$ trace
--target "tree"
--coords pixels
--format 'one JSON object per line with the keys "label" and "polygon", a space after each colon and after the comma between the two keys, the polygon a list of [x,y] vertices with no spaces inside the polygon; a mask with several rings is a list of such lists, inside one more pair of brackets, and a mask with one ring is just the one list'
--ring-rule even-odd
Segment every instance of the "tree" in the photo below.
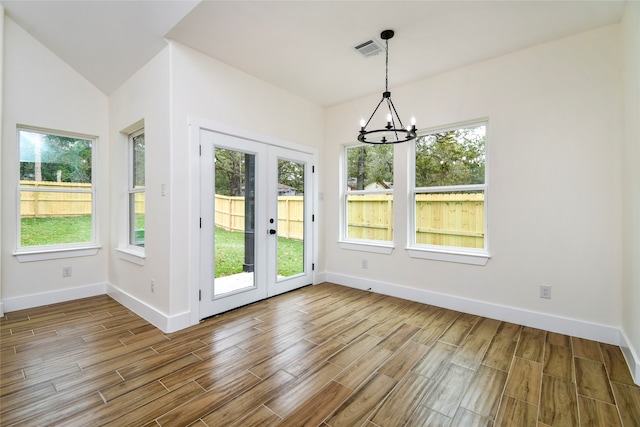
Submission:
{"label": "tree", "polygon": [[245,165],[245,153],[227,149],[219,148],[215,148],[215,193],[228,196],[243,196]]}
{"label": "tree", "polygon": [[295,189],[296,194],[304,194],[304,164],[287,160],[278,160],[278,183],[286,185]]}
{"label": "tree", "polygon": [[91,183],[92,169],[92,141],[83,139],[31,132],[21,131],[20,146],[20,177],[24,180],[33,180],[49,182],[56,182]]}
{"label": "tree", "polygon": [[357,190],[364,190],[369,184],[377,182],[393,187],[393,145],[364,145],[348,148],[347,153],[347,170],[350,183]]}
{"label": "tree", "polygon": [[416,143],[416,187],[480,184],[484,183],[485,171],[485,126],[465,128],[427,135],[419,138]]}

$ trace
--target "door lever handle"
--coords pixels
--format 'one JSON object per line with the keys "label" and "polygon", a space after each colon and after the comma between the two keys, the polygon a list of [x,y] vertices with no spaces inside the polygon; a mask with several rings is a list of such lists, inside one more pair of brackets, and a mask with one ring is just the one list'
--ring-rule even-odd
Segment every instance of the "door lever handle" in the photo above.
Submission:
{"label": "door lever handle", "polygon": [[269,233],[270,235],[274,235],[276,234],[276,230],[274,229],[269,229]]}

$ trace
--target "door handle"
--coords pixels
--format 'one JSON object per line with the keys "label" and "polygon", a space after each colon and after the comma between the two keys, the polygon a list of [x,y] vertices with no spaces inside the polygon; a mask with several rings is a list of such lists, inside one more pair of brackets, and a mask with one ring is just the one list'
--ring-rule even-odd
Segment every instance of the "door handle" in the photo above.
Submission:
{"label": "door handle", "polygon": [[276,234],[276,230],[274,229],[269,229],[269,233],[270,235],[274,235]]}

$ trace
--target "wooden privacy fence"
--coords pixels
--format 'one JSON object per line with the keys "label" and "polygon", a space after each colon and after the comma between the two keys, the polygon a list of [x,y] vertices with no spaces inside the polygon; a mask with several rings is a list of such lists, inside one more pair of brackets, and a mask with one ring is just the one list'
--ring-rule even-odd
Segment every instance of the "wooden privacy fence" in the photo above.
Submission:
{"label": "wooden privacy fence", "polygon": [[[91,183],[85,183],[51,182],[21,180],[19,185],[23,188],[29,188],[33,187],[33,191],[22,190],[20,196],[20,213],[22,218],[68,217],[72,216],[91,215],[92,211],[92,194],[60,191],[50,192],[41,189],[72,190],[76,189],[91,190]],[[144,198],[136,200],[136,213],[141,214],[145,213],[145,203]]]}
{"label": "wooden privacy fence", "polygon": [[[304,209],[303,196],[278,196],[278,236],[298,240],[302,240],[304,236]],[[245,201],[244,197],[238,196],[226,196],[215,194],[215,222],[216,226],[229,231],[245,231]]]}
{"label": "wooden privacy fence", "polygon": [[21,187],[34,187],[33,191],[21,191],[20,198],[20,213],[22,218],[37,218],[90,215],[92,211],[92,193],[56,192],[40,191],[40,188],[45,189],[56,189],[60,190],[69,189],[91,189],[91,183],[48,182],[30,181],[20,180]]}
{"label": "wooden privacy fence", "polygon": [[[456,194],[444,193],[431,193],[416,195],[416,243],[421,244],[475,248],[484,248],[484,193],[462,193]],[[393,240],[393,196],[389,194],[379,195],[348,195],[348,238],[375,240]]]}

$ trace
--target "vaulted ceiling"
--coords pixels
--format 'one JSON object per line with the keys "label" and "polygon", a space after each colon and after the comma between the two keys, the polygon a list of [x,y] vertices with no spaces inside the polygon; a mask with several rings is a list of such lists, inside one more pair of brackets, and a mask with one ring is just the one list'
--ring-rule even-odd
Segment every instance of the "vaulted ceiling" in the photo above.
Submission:
{"label": "vaulted ceiling", "polygon": [[355,50],[355,46],[372,38],[379,39],[381,30],[394,29],[395,37],[389,41],[389,88],[452,69],[576,33],[619,22],[624,11],[625,1],[366,1],[220,1],[216,0],[146,1],[44,1],[0,0],[6,14],[106,94],[110,93],[166,46],[168,38],[181,43],[256,77],[316,103],[327,106],[365,95],[382,92],[384,88],[384,53],[366,58]]}

